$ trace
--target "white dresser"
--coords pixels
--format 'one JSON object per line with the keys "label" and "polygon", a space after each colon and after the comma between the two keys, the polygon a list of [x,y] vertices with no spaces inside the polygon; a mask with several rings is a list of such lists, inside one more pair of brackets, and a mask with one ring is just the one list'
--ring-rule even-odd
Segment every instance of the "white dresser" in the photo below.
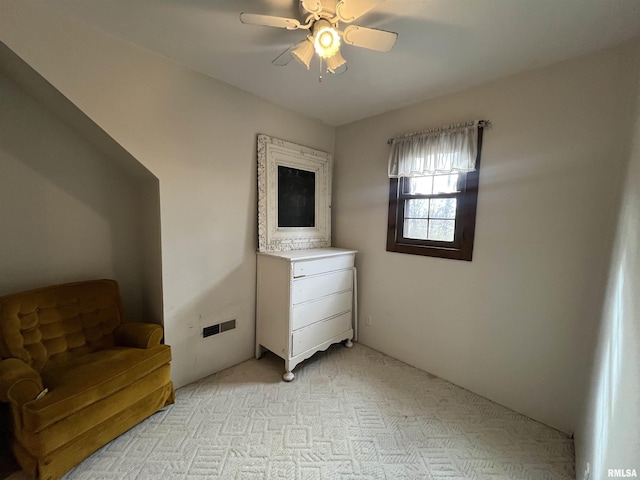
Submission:
{"label": "white dresser", "polygon": [[346,347],[352,347],[353,330],[352,319],[355,251],[335,248],[319,248],[315,249],[280,252],[258,253],[257,264],[256,347],[256,358],[260,358],[264,347],[285,360],[284,381],[291,381],[294,377],[292,371],[298,364],[318,351],[325,350],[332,344],[346,340]]}

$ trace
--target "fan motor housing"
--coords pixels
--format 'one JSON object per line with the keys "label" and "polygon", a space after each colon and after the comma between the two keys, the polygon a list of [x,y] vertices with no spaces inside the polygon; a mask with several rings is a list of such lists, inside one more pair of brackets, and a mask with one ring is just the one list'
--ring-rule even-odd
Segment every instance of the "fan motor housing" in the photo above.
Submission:
{"label": "fan motor housing", "polygon": [[306,9],[302,0],[299,4],[300,13],[301,17],[306,24],[315,16],[329,20],[333,20],[336,15],[336,6],[339,0],[319,0],[322,7],[322,11],[315,15],[311,12]]}

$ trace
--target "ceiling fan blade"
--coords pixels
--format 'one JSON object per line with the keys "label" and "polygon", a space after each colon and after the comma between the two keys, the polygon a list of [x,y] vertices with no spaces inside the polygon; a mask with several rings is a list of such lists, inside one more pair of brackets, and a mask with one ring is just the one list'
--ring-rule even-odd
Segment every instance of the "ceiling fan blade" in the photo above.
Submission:
{"label": "ceiling fan blade", "polygon": [[276,66],[285,66],[289,64],[293,58],[291,54],[292,50],[295,48],[296,44],[293,44],[279,55],[271,63]]}
{"label": "ceiling fan blade", "polygon": [[320,13],[323,9],[322,2],[319,0],[300,0],[300,3],[303,9],[310,13],[315,15]]}
{"label": "ceiling fan blade", "polygon": [[336,6],[336,13],[342,22],[350,23],[374,8],[385,0],[340,0]]}
{"label": "ceiling fan blade", "polygon": [[343,41],[347,44],[365,48],[382,52],[387,52],[392,49],[398,37],[398,33],[382,30],[351,25],[343,31]]}
{"label": "ceiling fan blade", "polygon": [[302,27],[299,21],[295,19],[248,13],[240,13],[240,21],[245,24],[259,25],[272,27],[283,28],[290,30],[298,29]]}

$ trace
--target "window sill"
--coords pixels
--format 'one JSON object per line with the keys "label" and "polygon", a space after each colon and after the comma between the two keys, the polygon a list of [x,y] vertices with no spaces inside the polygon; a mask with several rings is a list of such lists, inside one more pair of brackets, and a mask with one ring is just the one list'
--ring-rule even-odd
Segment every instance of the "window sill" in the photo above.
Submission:
{"label": "window sill", "polygon": [[451,248],[427,245],[406,244],[397,242],[392,240],[393,241],[387,243],[387,251],[391,252],[418,255],[461,260],[468,261],[472,261],[473,249],[468,247],[456,248]]}

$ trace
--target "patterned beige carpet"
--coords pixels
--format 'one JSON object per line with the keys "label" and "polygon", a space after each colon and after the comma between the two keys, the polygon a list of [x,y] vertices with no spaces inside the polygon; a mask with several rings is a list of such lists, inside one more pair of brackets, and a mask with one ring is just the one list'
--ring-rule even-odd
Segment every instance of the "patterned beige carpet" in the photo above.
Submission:
{"label": "patterned beige carpet", "polygon": [[[337,345],[315,356],[296,369],[296,379],[290,383],[281,382],[283,362],[269,352],[260,360],[250,360],[178,390],[176,404],[155,415],[109,444],[66,475],[65,479],[117,480],[198,479],[298,479],[302,480],[403,479],[575,479],[573,442],[563,434],[479,396],[359,344],[350,349]],[[23,479],[22,474],[13,474],[11,480]]]}

